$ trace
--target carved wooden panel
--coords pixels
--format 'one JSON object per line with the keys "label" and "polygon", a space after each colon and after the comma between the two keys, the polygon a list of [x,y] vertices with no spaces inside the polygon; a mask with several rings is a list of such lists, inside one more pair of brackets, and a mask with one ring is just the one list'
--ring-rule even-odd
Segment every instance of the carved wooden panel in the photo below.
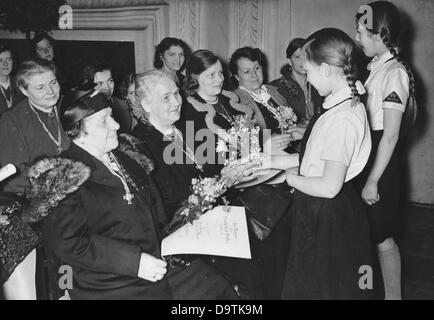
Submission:
{"label": "carved wooden panel", "polygon": [[169,28],[171,36],[183,39],[186,43],[194,49],[200,48],[200,20],[201,0],[168,0],[169,6],[170,26]]}
{"label": "carved wooden panel", "polygon": [[263,22],[262,15],[262,10],[263,0],[240,0],[238,4],[238,11],[239,31],[239,40],[238,44],[240,47],[247,46],[257,47],[261,47],[262,37],[262,26]]}

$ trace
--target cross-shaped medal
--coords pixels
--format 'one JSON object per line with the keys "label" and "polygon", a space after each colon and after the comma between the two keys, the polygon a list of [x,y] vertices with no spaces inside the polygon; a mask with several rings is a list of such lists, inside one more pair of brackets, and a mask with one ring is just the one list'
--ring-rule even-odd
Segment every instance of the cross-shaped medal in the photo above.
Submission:
{"label": "cross-shaped medal", "polygon": [[129,192],[127,192],[123,197],[123,199],[127,201],[128,205],[131,205],[132,204],[132,200],[134,197],[134,195]]}

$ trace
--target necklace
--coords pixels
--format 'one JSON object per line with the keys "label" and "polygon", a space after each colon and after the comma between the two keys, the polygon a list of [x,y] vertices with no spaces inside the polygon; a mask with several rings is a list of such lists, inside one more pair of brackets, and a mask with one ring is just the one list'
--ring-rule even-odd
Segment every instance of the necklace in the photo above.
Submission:
{"label": "necklace", "polygon": [[212,100],[208,100],[203,98],[206,103],[211,105],[215,105],[218,101],[218,97],[214,97],[216,98]]}
{"label": "necklace", "polygon": [[[167,135],[164,136],[174,143],[175,147],[176,147],[182,151],[185,155],[193,161],[196,167],[199,171],[203,172],[203,165],[198,163],[196,157],[195,159],[194,153],[186,144],[184,150],[184,146],[183,139],[182,135],[176,127],[173,127],[173,131],[175,135],[174,139]],[[181,145],[177,144],[177,138],[181,141]]]}
{"label": "necklace", "polygon": [[54,105],[54,112],[57,124],[57,136],[58,138],[56,140],[45,124],[41,119],[39,115],[30,102],[29,101],[29,106],[30,108],[35,114],[42,127],[47,134],[51,140],[57,147],[58,154],[62,153],[62,140],[61,131],[59,123],[59,120],[57,112],[57,109]]}
{"label": "necklace", "polygon": [[[102,160],[102,161],[113,175],[117,176],[121,181],[123,185],[125,192],[125,196],[124,194],[123,199],[127,201],[128,205],[132,205],[132,200],[134,196],[130,191],[129,187],[128,186],[126,175],[121,171],[123,171],[117,160],[114,155],[110,152],[109,154],[108,152],[108,159],[110,160],[106,161]],[[137,189],[134,184],[132,185]]]}
{"label": "necklace", "polygon": [[[234,120],[232,116],[226,109],[223,105],[220,105],[220,110],[217,110],[216,108],[217,113],[221,116],[228,122],[231,124],[235,121]],[[222,112],[217,112],[220,111]]]}
{"label": "necklace", "polygon": [[[208,129],[209,129],[223,140],[226,141],[230,138],[226,131],[215,123],[214,124],[214,119],[216,112],[214,106],[201,102],[190,95],[187,100],[194,108],[196,110],[200,112],[206,112],[205,118],[205,122]],[[253,119],[253,110],[248,106],[242,104],[238,102],[239,98],[235,93],[228,91],[222,90],[221,94],[229,99],[230,106],[236,110],[241,112],[246,115],[248,119]]]}

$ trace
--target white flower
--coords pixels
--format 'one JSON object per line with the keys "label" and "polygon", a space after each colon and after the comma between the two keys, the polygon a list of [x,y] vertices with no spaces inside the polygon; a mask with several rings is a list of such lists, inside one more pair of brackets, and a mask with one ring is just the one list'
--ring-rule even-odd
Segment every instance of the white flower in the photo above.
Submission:
{"label": "white flower", "polygon": [[3,226],[9,225],[9,223],[8,216],[4,215],[0,215],[0,225],[5,225]]}
{"label": "white flower", "polygon": [[229,151],[229,149],[228,149],[226,144],[223,140],[219,140],[217,144],[217,146],[216,151],[219,152],[225,153]]}
{"label": "white flower", "polygon": [[199,203],[199,197],[198,199],[197,195],[190,195],[188,199],[188,202],[194,205],[198,205]]}

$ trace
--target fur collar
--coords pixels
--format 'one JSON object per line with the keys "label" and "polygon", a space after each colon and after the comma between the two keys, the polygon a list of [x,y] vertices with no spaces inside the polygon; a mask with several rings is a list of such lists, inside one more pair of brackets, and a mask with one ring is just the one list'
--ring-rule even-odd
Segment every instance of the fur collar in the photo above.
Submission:
{"label": "fur collar", "polygon": [[[35,223],[41,220],[45,217],[68,195],[78,190],[81,185],[90,178],[91,169],[83,163],[75,160],[59,157],[47,157],[36,162],[30,169],[28,175],[31,185],[26,195],[21,215],[24,222],[29,223]],[[140,151],[138,146],[142,143],[138,139],[126,134],[121,134],[119,138],[119,150],[137,162],[149,174],[154,168],[153,162]]]}
{"label": "fur collar", "polygon": [[31,185],[26,194],[26,200],[22,212],[22,221],[29,223],[34,223],[40,221],[50,213],[52,209],[56,207],[67,195],[76,191],[90,176],[90,170],[87,166],[80,162],[69,159],[58,157],[44,158],[36,162],[30,169],[28,175]]}
{"label": "fur collar", "polygon": [[[214,122],[214,117],[216,116],[216,112],[214,106],[199,101],[190,95],[187,99],[190,104],[199,112],[208,112],[205,116],[205,121],[207,126],[213,133],[217,135],[225,141],[229,139],[228,135],[226,134],[226,130],[223,129]],[[239,97],[231,91],[222,90],[221,94],[229,99],[230,106],[234,109],[243,113],[247,116],[248,119],[252,119],[253,115],[253,110],[249,107],[240,103],[239,102]]]}
{"label": "fur collar", "polygon": [[143,145],[143,142],[139,139],[131,135],[127,134],[119,134],[119,145],[118,150],[122,152],[137,162],[148,174],[153,171],[154,167],[153,161],[146,156],[140,149],[140,145]]}

